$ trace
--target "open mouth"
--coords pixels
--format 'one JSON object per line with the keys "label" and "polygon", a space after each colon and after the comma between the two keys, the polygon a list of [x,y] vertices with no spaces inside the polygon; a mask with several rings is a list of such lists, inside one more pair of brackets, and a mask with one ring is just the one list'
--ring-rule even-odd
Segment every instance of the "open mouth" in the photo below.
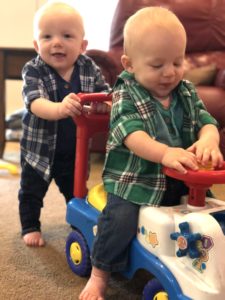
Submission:
{"label": "open mouth", "polygon": [[61,58],[65,57],[65,54],[63,53],[53,53],[52,56],[57,58]]}
{"label": "open mouth", "polygon": [[162,88],[166,89],[171,87],[172,85],[172,83],[162,83],[160,84],[161,88]]}

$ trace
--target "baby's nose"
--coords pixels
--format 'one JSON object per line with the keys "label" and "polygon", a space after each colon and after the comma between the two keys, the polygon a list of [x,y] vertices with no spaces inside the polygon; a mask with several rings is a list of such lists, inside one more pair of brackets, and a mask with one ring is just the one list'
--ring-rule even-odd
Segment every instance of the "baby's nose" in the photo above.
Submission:
{"label": "baby's nose", "polygon": [[163,71],[163,75],[166,76],[173,76],[175,73],[175,69],[173,65],[169,65],[165,67]]}
{"label": "baby's nose", "polygon": [[61,39],[58,37],[54,37],[53,41],[53,45],[56,46],[63,44],[62,43]]}

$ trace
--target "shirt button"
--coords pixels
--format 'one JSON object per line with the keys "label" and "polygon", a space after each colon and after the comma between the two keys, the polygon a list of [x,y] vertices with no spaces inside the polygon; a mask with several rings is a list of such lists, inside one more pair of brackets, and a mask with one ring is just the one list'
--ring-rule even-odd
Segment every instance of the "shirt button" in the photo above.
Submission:
{"label": "shirt button", "polygon": [[169,124],[170,124],[170,118],[166,117],[165,120],[166,123]]}
{"label": "shirt button", "polygon": [[69,84],[66,84],[65,83],[64,88],[68,89],[69,88]]}

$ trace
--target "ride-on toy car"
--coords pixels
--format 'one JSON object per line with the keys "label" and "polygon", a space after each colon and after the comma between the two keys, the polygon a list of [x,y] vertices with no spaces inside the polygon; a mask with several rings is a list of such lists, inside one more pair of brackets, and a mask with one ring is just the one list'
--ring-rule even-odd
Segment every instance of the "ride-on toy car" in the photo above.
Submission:
{"label": "ride-on toy car", "polygon": [[[225,241],[225,202],[212,198],[205,197],[207,189],[213,184],[220,184],[225,183],[225,162],[223,168],[216,170],[209,170],[189,171],[184,175],[173,170],[164,168],[165,174],[184,181],[191,188],[188,196],[182,198],[181,204],[173,207],[152,207],[144,206],[140,208],[137,236],[132,241],[129,253],[129,266],[123,274],[130,279],[138,269],[143,269],[155,276],[144,287],[142,298],[146,300],[155,299],[186,300],[190,299],[199,300],[225,300],[225,261],[224,257]],[[87,276],[91,269],[90,256],[93,240],[97,230],[97,217],[106,204],[106,194],[103,190],[101,185],[94,187],[88,192],[86,185],[88,170],[88,149],[89,141],[96,132],[108,132],[109,115],[100,115],[87,113],[75,119],[77,126],[77,139],[74,198],[68,203],[66,219],[73,229],[67,238],[66,247],[66,254],[68,263],[73,272],[80,276]],[[82,104],[93,101],[97,102],[110,100],[110,96],[103,94],[84,94],[79,96]]]}

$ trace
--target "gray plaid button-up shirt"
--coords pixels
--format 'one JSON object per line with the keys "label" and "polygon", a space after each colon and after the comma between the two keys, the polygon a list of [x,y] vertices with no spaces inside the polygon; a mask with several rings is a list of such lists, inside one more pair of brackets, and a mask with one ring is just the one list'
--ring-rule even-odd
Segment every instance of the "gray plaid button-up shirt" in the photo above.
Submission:
{"label": "gray plaid button-up shirt", "polygon": [[[45,98],[54,102],[59,102],[63,99],[58,99],[57,92],[56,72],[44,62],[39,55],[28,63],[27,62],[22,71],[22,75],[24,83],[23,88],[23,96],[26,108],[27,108],[23,118],[23,135],[21,141],[21,154],[25,161],[33,167],[46,181],[50,180],[51,165],[53,163],[56,146],[57,132],[57,121],[51,121],[40,118],[31,113],[30,106],[32,101],[38,98]],[[79,67],[80,75],[81,92],[86,93],[94,92],[109,91],[109,87],[101,73],[100,68],[88,57],[84,55],[80,55],[76,63]]]}

